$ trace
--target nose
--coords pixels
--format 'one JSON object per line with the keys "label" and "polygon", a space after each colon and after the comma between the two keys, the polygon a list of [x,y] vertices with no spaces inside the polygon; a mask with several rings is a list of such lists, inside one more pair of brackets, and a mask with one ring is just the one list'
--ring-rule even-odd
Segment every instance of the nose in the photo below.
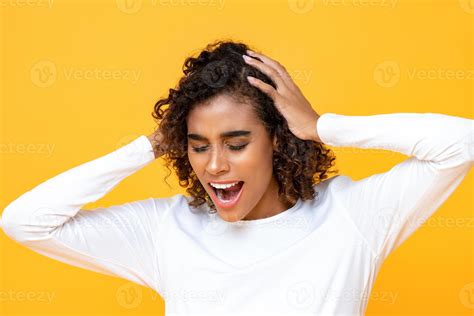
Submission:
{"label": "nose", "polygon": [[211,148],[209,158],[206,166],[206,170],[208,173],[213,175],[221,173],[229,170],[229,165],[227,159],[227,158],[223,152],[224,151],[217,147],[219,146],[215,146]]}

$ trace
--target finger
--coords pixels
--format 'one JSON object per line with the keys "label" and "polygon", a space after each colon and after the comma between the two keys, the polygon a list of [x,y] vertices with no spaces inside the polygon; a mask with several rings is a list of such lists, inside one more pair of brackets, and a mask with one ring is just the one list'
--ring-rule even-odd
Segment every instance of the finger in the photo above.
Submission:
{"label": "finger", "polygon": [[246,50],[247,54],[254,57],[258,57],[265,63],[269,65],[278,70],[283,69],[285,68],[280,64],[280,63],[273,59],[267,56],[260,53],[255,52],[250,50]]}
{"label": "finger", "polygon": [[262,81],[261,80],[251,76],[247,76],[249,82],[254,86],[255,86],[261,90],[269,96],[275,101],[276,95],[277,95],[277,91],[270,85]]}
{"label": "finger", "polygon": [[289,86],[296,86],[296,85],[284,66],[277,61],[265,55],[249,50],[245,51],[251,56],[260,58],[263,62],[269,65],[275,69],[280,75],[280,76],[285,83]]}
{"label": "finger", "polygon": [[277,86],[277,88],[281,88],[279,89],[285,88],[285,84],[282,79],[281,76],[275,69],[268,65],[254,58],[243,55],[244,59],[245,60],[247,64],[251,65],[258,69],[274,81]]}

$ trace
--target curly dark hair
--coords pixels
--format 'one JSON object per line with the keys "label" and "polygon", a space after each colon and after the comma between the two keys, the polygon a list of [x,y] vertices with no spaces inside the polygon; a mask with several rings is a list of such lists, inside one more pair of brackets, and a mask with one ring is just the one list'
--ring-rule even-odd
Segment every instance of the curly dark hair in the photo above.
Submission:
{"label": "curly dark hair", "polygon": [[242,58],[247,49],[258,51],[243,43],[230,40],[218,40],[209,44],[195,57],[187,57],[182,68],[184,75],[174,89],[169,89],[169,95],[156,102],[152,115],[157,122],[161,138],[157,145],[163,154],[168,171],[171,164],[179,179],[179,183],[193,198],[187,204],[196,208],[206,202],[214,214],[217,209],[193,170],[187,155],[187,128],[186,117],[195,104],[224,93],[237,101],[250,104],[272,138],[276,135],[276,149],[273,155],[273,172],[279,187],[279,199],[284,203],[295,203],[300,197],[303,201],[317,197],[312,185],[328,178],[328,173],[338,173],[329,169],[335,165],[335,154],[322,143],[299,139],[290,132],[286,120],[274,105],[273,100],[257,88],[248,83],[246,76],[251,75],[277,88],[272,80],[256,68],[249,65]]}

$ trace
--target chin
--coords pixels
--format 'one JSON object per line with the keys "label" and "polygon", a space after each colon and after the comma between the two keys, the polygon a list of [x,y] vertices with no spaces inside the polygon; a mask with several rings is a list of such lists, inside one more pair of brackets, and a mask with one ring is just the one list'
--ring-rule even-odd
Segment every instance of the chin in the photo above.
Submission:
{"label": "chin", "polygon": [[218,210],[218,213],[221,218],[222,219],[227,222],[235,222],[240,220],[243,219],[239,217],[236,211],[222,211]]}

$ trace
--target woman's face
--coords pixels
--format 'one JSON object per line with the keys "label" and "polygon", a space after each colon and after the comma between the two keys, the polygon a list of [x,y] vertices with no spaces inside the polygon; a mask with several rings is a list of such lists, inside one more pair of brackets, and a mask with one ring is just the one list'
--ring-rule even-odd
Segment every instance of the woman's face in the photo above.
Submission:
{"label": "woman's face", "polygon": [[[203,103],[196,105],[187,116],[188,142],[188,157],[191,165],[199,180],[211,197],[221,218],[231,222],[239,220],[255,219],[269,216],[276,212],[278,213],[286,209],[277,198],[278,194],[278,186],[273,176],[273,143],[267,131],[254,112],[249,104],[237,102],[227,95],[221,94]],[[225,207],[219,204],[218,198],[214,190],[209,183],[215,181],[226,181],[229,180],[244,181],[239,198],[234,205]],[[234,135],[222,135],[234,131]],[[228,195],[227,200],[231,200]]]}

